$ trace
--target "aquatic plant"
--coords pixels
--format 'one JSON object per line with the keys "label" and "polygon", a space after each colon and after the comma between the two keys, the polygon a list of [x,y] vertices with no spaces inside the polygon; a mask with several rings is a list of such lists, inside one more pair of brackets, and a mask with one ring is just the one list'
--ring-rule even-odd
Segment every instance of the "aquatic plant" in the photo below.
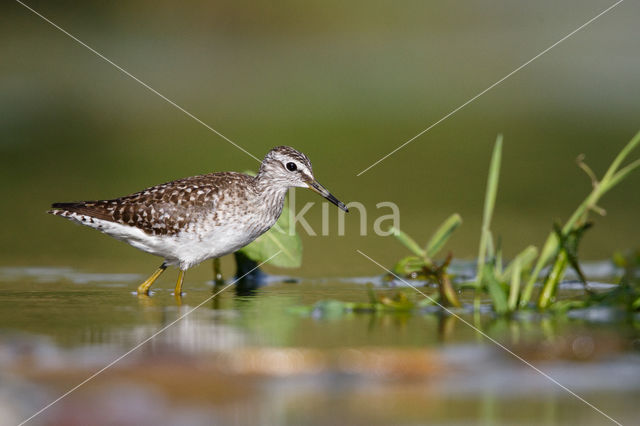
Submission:
{"label": "aquatic plant", "polygon": [[[429,302],[416,302],[401,290],[391,297],[386,294],[377,294],[369,287],[369,303],[342,303],[339,309],[356,312],[369,311],[409,311],[426,303],[434,303],[434,299],[444,306],[459,307],[458,290],[471,287],[476,293],[474,306],[478,308],[482,296],[488,296],[494,311],[499,315],[506,315],[521,309],[530,308],[534,287],[544,269],[548,267],[535,307],[542,310],[552,307],[557,311],[620,300],[621,295],[625,295],[627,309],[640,310],[640,290],[630,274],[626,274],[620,287],[610,294],[596,294],[590,291],[586,278],[582,272],[578,258],[578,246],[584,234],[592,225],[588,218],[591,211],[603,214],[604,210],[596,205],[602,196],[640,166],[640,158],[622,167],[622,163],[640,142],[640,131],[621,151],[616,157],[602,179],[598,180],[593,172],[584,162],[584,156],[578,157],[578,165],[591,178],[592,190],[564,225],[555,224],[539,255],[536,246],[528,245],[505,266],[500,245],[495,243],[491,225],[498,189],[503,143],[503,135],[498,135],[493,150],[490,163],[484,202],[482,225],[478,250],[476,277],[471,283],[453,284],[448,270],[452,257],[450,252],[442,261],[435,260],[454,232],[462,223],[462,217],[456,213],[447,218],[436,230],[423,247],[401,229],[390,227],[391,234],[412,253],[400,259],[393,268],[393,275],[413,279],[422,279],[437,284],[438,292]],[[283,253],[271,263],[281,267],[300,267],[302,250],[299,234],[289,232],[290,215],[286,206],[280,218],[273,228],[254,242],[240,250],[240,254],[255,262],[263,261],[279,250]],[[572,268],[584,285],[585,299],[555,302],[555,295],[568,267]],[[333,300],[330,305],[318,307],[314,309],[335,309],[338,302]],[[627,264],[639,265],[626,259]]]}
{"label": "aquatic plant", "polygon": [[[481,295],[489,295],[495,313],[501,315],[529,307],[535,284],[544,268],[549,267],[535,306],[541,310],[551,307],[555,301],[555,295],[568,267],[573,269],[584,286],[586,298],[573,305],[563,302],[558,306],[581,306],[612,299],[591,292],[578,260],[578,246],[584,234],[593,225],[589,220],[589,212],[605,213],[597,204],[602,196],[640,166],[640,158],[621,168],[622,163],[640,142],[640,131],[631,140],[616,157],[602,179],[598,180],[593,172],[584,162],[584,156],[578,157],[578,165],[590,177],[593,189],[563,226],[556,224],[547,239],[539,256],[536,246],[529,245],[514,257],[508,265],[504,266],[500,247],[495,244],[491,224],[498,188],[503,142],[502,134],[497,137],[491,159],[485,195],[481,233],[478,251],[476,278],[470,286],[476,290],[475,307],[479,306]],[[456,213],[442,224],[423,249],[410,236],[398,229],[393,229],[393,235],[414,254],[398,261],[393,270],[394,274],[411,278],[419,278],[436,281],[440,290],[440,302],[446,305],[460,306],[447,271],[451,255],[439,265],[432,259],[446,242],[452,233],[463,221]],[[631,290],[628,283],[625,288],[621,283],[621,291],[636,298],[627,303],[629,309],[640,310],[640,291]],[[523,280],[526,285],[521,289]]]}
{"label": "aquatic plant", "polygon": [[553,231],[547,238],[536,264],[523,292],[519,305],[524,308],[530,301],[535,283],[540,273],[545,266],[551,263],[551,272],[545,280],[536,305],[541,309],[547,308],[553,301],[559,283],[564,275],[571,253],[562,243],[573,233],[577,233],[588,221],[589,212],[595,212],[601,214],[605,211],[596,205],[602,196],[615,186],[624,180],[629,174],[640,166],[640,158],[621,168],[623,162],[640,142],[640,131],[625,146],[615,158],[602,178],[598,180],[595,174],[583,161],[583,156],[578,157],[578,165],[591,179],[592,191],[578,207],[564,225],[559,232]]}
{"label": "aquatic plant", "polygon": [[434,259],[438,252],[442,249],[453,233],[463,223],[460,215],[456,213],[447,218],[437,229],[423,248],[409,235],[397,228],[391,226],[390,230],[395,237],[414,254],[398,261],[393,269],[395,275],[413,278],[423,278],[435,282],[438,286],[441,301],[444,305],[459,307],[460,303],[451,282],[451,278],[447,270],[452,258],[450,253],[442,263],[437,263]]}
{"label": "aquatic plant", "polygon": [[[521,278],[528,273],[530,268],[537,255],[537,248],[530,245],[520,252],[504,270],[500,249],[496,250],[490,226],[492,218],[497,194],[502,153],[503,136],[498,134],[493,151],[490,164],[485,196],[481,234],[477,262],[477,270],[475,282],[475,288],[478,293],[484,292],[488,294],[491,299],[494,310],[499,314],[516,311],[519,297]],[[479,297],[476,297],[476,306],[479,302]]]}
{"label": "aquatic plant", "polygon": [[610,290],[602,292],[595,292],[589,291],[586,297],[580,300],[573,299],[558,301],[549,306],[556,312],[563,313],[571,309],[582,309],[595,306],[604,307],[609,309],[613,312],[620,312],[632,315],[640,311],[640,277],[637,272],[640,267],[640,249],[626,254],[615,253],[612,260],[614,264],[624,271],[618,286]]}
{"label": "aquatic plant", "polygon": [[297,305],[289,308],[289,312],[305,316],[315,316],[325,318],[332,318],[354,313],[366,314],[377,313],[410,313],[416,310],[420,310],[434,304],[439,300],[440,296],[437,293],[429,298],[425,298],[420,294],[411,289],[405,288],[396,290],[391,295],[387,290],[383,292],[375,292],[369,283],[367,290],[369,302],[348,302],[332,299],[321,300],[312,305]]}
{"label": "aquatic plant", "polygon": [[[503,314],[527,307],[530,301],[535,284],[544,267],[550,265],[549,272],[544,280],[537,302],[537,307],[542,310],[550,307],[554,300],[558,287],[568,267],[573,268],[585,287],[585,293],[590,296],[595,296],[589,291],[586,279],[580,268],[578,258],[578,245],[585,231],[591,227],[588,217],[591,211],[603,214],[604,210],[596,205],[604,194],[627,177],[631,172],[640,166],[640,159],[634,161],[622,168],[619,168],[629,154],[640,142],[640,131],[631,140],[619,153],[601,180],[598,180],[593,172],[583,161],[583,156],[578,157],[578,165],[590,177],[593,187],[592,191],[563,226],[555,224],[532,270],[531,265],[537,254],[537,249],[530,245],[514,258],[508,270],[502,271],[501,253],[495,251],[490,225],[497,192],[502,148],[502,137],[498,136],[494,148],[489,171],[486,191],[476,279],[475,283],[478,290],[486,292],[491,298],[494,310],[499,314]],[[520,295],[520,284],[523,276],[528,276],[526,285]],[[511,285],[506,285],[509,278]]]}

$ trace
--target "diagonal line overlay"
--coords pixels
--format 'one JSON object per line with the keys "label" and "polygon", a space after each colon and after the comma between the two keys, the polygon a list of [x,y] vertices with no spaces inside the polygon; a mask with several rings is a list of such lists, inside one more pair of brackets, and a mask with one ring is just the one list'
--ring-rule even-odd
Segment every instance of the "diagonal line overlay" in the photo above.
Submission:
{"label": "diagonal line overlay", "polygon": [[521,70],[578,32],[623,2],[625,0],[619,0],[577,28],[554,43],[512,71],[453,110],[429,126],[413,137],[391,151],[366,168],[359,172],[356,176],[360,176],[401,149],[456,113],[465,107]]}
{"label": "diagonal line overlay", "polygon": [[19,0],[15,1],[24,7],[51,25],[55,28],[69,37],[126,75],[131,78],[150,91],[158,96],[183,113],[208,129],[235,147],[259,162],[261,162],[258,158],[242,147],[188,111],[170,99],[111,60],[55,23],[26,4]]}
{"label": "diagonal line overlay", "polygon": [[478,328],[425,293],[405,280],[404,280],[381,264],[360,250],[355,250],[364,257],[384,270],[438,306],[446,312],[474,330],[488,340],[537,372],[570,394],[602,415],[615,424],[622,426],[622,424],[571,390],[543,371],[509,349],[498,341],[488,335]]}
{"label": "diagonal line overlay", "polygon": [[273,255],[253,268],[243,275],[230,283],[179,317],[137,344],[132,348],[84,380],[67,391],[56,399],[45,406],[32,415],[21,422],[18,426],[22,426],[55,404],[111,367],[133,352],[189,315],[206,303],[210,301],[224,291],[281,253],[280,250]]}

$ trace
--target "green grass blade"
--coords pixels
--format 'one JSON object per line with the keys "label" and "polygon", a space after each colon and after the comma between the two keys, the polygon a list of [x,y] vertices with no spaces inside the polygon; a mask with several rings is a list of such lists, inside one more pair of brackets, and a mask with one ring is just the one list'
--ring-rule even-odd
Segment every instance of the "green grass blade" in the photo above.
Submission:
{"label": "green grass blade", "polygon": [[412,239],[409,235],[397,228],[393,227],[389,229],[398,240],[413,253],[417,256],[424,258],[426,254],[425,252],[416,241]]}
{"label": "green grass blade", "polygon": [[520,268],[525,270],[531,267],[538,254],[538,251],[536,247],[531,245],[522,250],[518,255],[516,255],[513,259],[498,278],[501,281],[506,282],[512,275],[513,269],[516,265],[516,261],[520,263]]}
{"label": "green grass blade", "polygon": [[498,242],[495,251],[495,263],[494,272],[498,278],[502,273],[503,271],[503,257],[500,238],[498,238]]}
{"label": "green grass blade", "polygon": [[513,265],[511,274],[511,278],[508,301],[508,310],[512,312],[516,310],[517,304],[520,288],[520,283],[522,268],[522,262],[521,258],[517,258],[512,261],[510,266]]}
{"label": "green grass blade", "polygon": [[[618,171],[620,165],[634,148],[640,144],[640,131],[625,146],[616,157],[600,182],[577,208],[562,229],[563,233],[567,233],[572,230],[578,221],[586,216],[590,208],[598,203],[599,199],[609,190],[625,178],[631,172],[640,166],[637,160]],[[520,307],[526,306],[531,299],[535,282],[543,268],[547,265],[559,248],[559,241],[555,233],[551,232],[544,245],[541,254],[527,283],[523,292],[520,302]],[[548,304],[550,289],[545,290],[543,287],[540,297],[546,299],[546,301],[539,300],[538,305],[544,305]]]}
{"label": "green grass blade", "polygon": [[558,254],[557,258],[549,275],[543,286],[538,302],[538,307],[541,309],[545,309],[549,307],[553,301],[554,298],[557,291],[558,285],[564,276],[568,262],[566,251],[562,250]]}
{"label": "green grass blade", "polygon": [[629,154],[640,142],[640,132],[636,133],[629,143],[624,147],[616,157],[603,177],[602,181],[607,181],[613,177],[617,170],[620,165]]}
{"label": "green grass blade", "polygon": [[481,235],[478,258],[476,284],[479,287],[482,283],[482,277],[484,270],[485,259],[490,237],[490,225],[494,209],[498,186],[502,149],[502,143],[503,139],[502,135],[498,135],[495,143],[491,161],[485,196],[483,218]]}
{"label": "green grass blade", "polygon": [[640,166],[640,159],[639,159],[629,164],[622,169],[617,172],[611,179],[611,180],[606,182],[607,186],[602,190],[606,191],[616,185],[623,180],[633,171]]}
{"label": "green grass blade", "polygon": [[494,258],[496,254],[495,249],[493,235],[490,229],[487,233],[486,244],[486,251],[485,258],[492,259]]}
{"label": "green grass blade", "polygon": [[493,307],[496,313],[502,315],[508,312],[508,306],[507,297],[500,282],[496,278],[493,272],[493,266],[490,262],[484,265],[483,282],[486,283],[487,289],[492,302]]}
{"label": "green grass blade", "polygon": [[449,239],[454,231],[461,225],[462,219],[459,214],[455,213],[445,220],[435,232],[428,242],[425,249],[426,255],[428,258],[432,258],[439,252]]}
{"label": "green grass blade", "polygon": [[557,250],[558,244],[557,236],[553,233],[550,233],[543,247],[542,251],[530,276],[523,291],[519,304],[520,308],[525,308],[531,299],[535,283],[544,267],[553,256]]}

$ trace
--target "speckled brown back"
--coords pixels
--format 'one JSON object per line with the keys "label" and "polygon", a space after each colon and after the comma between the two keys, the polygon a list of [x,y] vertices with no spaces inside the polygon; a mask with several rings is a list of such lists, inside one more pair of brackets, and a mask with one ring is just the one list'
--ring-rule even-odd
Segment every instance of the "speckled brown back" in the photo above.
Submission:
{"label": "speckled brown back", "polygon": [[66,203],[55,203],[49,213],[62,216],[68,216],[73,213],[84,216],[83,220],[100,219],[136,227],[151,235],[174,235],[188,228],[192,224],[205,215],[214,213],[219,202],[227,198],[242,196],[246,192],[234,190],[238,188],[251,189],[254,184],[254,178],[243,174],[232,172],[222,172],[190,177],[154,186],[133,194],[115,199]]}

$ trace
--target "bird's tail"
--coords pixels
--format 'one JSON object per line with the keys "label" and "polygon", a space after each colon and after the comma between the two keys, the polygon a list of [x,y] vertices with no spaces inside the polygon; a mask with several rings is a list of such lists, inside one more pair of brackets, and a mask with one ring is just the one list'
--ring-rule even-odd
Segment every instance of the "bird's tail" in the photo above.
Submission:
{"label": "bird's tail", "polygon": [[61,216],[66,216],[70,213],[75,212],[81,209],[85,206],[85,202],[63,202],[61,203],[53,203],[50,210],[47,210],[48,215],[49,214]]}
{"label": "bird's tail", "polygon": [[98,219],[114,221],[112,213],[109,209],[109,200],[103,200],[101,201],[84,201],[76,202],[54,203],[52,205],[52,209],[48,210],[47,213],[75,220],[81,222],[87,222],[92,223],[92,219]]}

